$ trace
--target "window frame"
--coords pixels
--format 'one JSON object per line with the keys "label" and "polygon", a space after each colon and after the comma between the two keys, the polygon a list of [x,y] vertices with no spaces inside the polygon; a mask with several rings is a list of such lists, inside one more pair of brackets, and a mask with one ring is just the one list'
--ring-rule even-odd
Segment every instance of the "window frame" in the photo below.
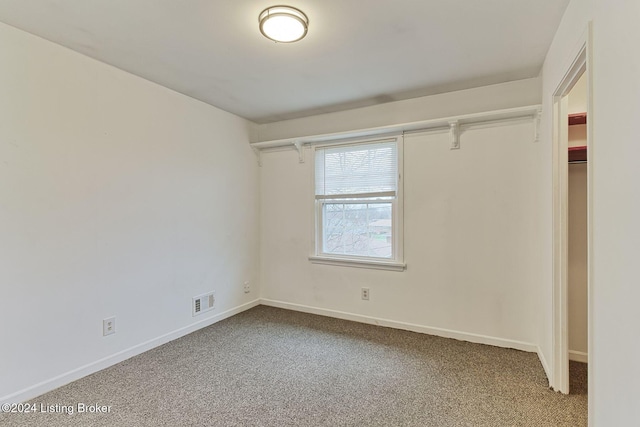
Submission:
{"label": "window frame", "polygon": [[[312,154],[312,176],[313,218],[313,241],[312,254],[308,257],[312,263],[398,271],[403,271],[406,267],[404,262],[403,239],[404,230],[403,225],[403,184],[404,180],[403,157],[403,135],[398,135],[381,138],[313,145]],[[396,196],[388,199],[356,198],[316,198],[316,154],[318,150],[329,147],[344,146],[354,146],[368,144],[388,142],[396,143],[397,167]],[[323,206],[334,203],[355,204],[390,203],[392,207],[392,258],[369,256],[345,255],[323,252],[324,235],[323,222]]]}

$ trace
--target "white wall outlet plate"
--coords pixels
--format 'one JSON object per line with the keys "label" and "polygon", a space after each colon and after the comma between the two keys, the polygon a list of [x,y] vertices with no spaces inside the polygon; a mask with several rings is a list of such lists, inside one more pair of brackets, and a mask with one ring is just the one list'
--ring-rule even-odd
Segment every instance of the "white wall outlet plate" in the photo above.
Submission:
{"label": "white wall outlet plate", "polygon": [[249,281],[245,281],[244,284],[244,293],[250,293],[251,289],[250,287],[250,283]]}
{"label": "white wall outlet plate", "polygon": [[116,328],[115,322],[116,318],[115,317],[111,317],[109,318],[103,319],[103,336],[107,336],[115,333],[116,331],[115,326]]}
{"label": "white wall outlet plate", "polygon": [[362,288],[361,289],[361,296],[362,300],[369,300],[370,295],[370,291],[369,288],[364,287]]}

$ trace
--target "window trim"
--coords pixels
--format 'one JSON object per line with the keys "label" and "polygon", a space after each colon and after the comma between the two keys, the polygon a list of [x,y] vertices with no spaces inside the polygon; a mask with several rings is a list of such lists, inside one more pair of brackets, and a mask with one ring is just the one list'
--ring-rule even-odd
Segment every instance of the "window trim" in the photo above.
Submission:
{"label": "window trim", "polygon": [[351,267],[362,268],[396,271],[404,271],[406,268],[406,263],[383,261],[373,258],[361,259],[333,256],[331,257],[315,255],[310,255],[309,259],[312,263],[317,264],[331,265]]}
{"label": "window trim", "polygon": [[[312,164],[311,173],[313,213],[312,224],[312,253],[308,258],[310,262],[318,264],[397,271],[403,271],[407,268],[404,259],[404,220],[403,204],[404,200],[404,174],[403,149],[404,144],[403,135],[397,135],[383,138],[367,139],[342,143],[319,144],[312,147]],[[323,234],[322,221],[322,208],[324,203],[335,201],[339,202],[342,197],[316,197],[315,190],[315,171],[317,150],[331,146],[353,146],[394,140],[396,144],[397,154],[397,179],[396,198],[388,201],[392,204],[392,233],[393,237],[392,244],[392,258],[381,258],[366,256],[349,256],[326,253],[322,251]]]}

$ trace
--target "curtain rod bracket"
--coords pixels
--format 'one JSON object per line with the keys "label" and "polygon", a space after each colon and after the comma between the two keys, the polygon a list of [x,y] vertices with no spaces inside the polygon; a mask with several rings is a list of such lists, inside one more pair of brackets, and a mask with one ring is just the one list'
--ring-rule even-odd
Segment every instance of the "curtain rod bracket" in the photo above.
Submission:
{"label": "curtain rod bracket", "polygon": [[540,138],[540,129],[542,113],[542,109],[538,108],[534,116],[534,142],[539,142]]}
{"label": "curtain rod bracket", "polygon": [[451,141],[451,145],[450,150],[460,149],[460,136],[459,121],[455,120],[457,121],[450,121],[449,124],[449,129]]}
{"label": "curtain rod bracket", "polygon": [[258,166],[261,167],[262,167],[262,149],[261,151],[258,147],[252,146],[251,147],[252,149],[257,158]]}
{"label": "curtain rod bracket", "polygon": [[296,140],[293,143],[298,153],[299,161],[299,163],[303,163],[305,162],[304,157],[304,150],[302,142]]}

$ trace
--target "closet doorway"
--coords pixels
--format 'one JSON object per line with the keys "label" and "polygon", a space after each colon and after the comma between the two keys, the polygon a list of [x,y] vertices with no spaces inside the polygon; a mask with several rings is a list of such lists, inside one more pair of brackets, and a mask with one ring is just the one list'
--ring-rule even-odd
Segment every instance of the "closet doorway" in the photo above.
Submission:
{"label": "closet doorway", "polygon": [[[578,392],[587,393],[589,364],[577,365],[582,368],[582,386],[570,391],[570,366],[588,360],[591,343],[591,308],[592,303],[590,261],[593,249],[590,244],[592,231],[592,209],[591,176],[593,165],[588,153],[593,147],[591,132],[593,121],[591,95],[591,76],[589,64],[592,33],[590,25],[585,33],[582,45],[575,50],[574,59],[554,93],[552,114],[553,120],[553,186],[553,239],[552,346],[553,360],[550,378],[550,384],[553,389],[563,393]],[[575,220],[570,222],[570,214],[577,214],[583,221]],[[576,182],[579,188],[569,193]],[[570,204],[582,207],[570,209]],[[570,132],[572,141],[570,149],[569,138]]]}
{"label": "closet doorway", "polygon": [[570,387],[570,393],[587,393],[588,336],[588,182],[587,178],[588,166],[587,133],[587,85],[585,72],[578,80],[568,94],[568,246],[567,262],[568,312],[568,348]]}

